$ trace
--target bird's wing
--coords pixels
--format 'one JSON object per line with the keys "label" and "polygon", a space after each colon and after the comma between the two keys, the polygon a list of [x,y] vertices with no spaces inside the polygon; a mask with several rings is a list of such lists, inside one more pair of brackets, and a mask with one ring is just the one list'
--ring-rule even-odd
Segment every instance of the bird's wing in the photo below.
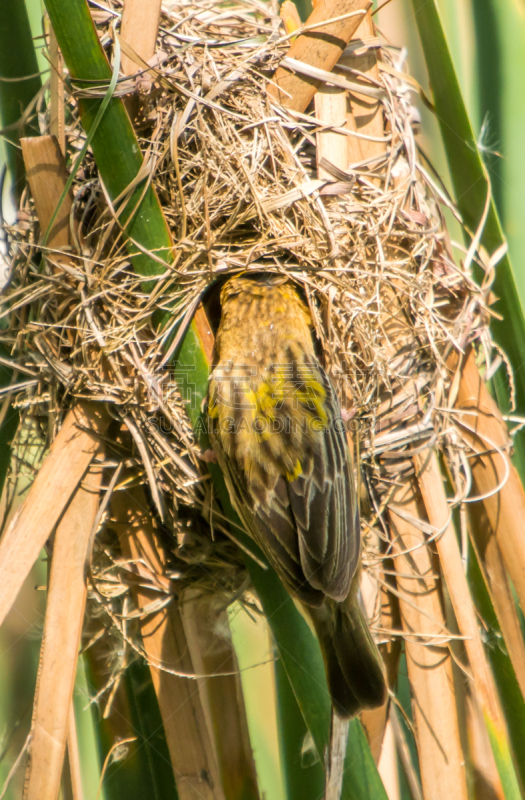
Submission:
{"label": "bird's wing", "polygon": [[249,490],[245,474],[236,461],[225,457],[219,446],[218,458],[228,489],[232,503],[247,531],[264,552],[273,567],[289,590],[300,599],[312,606],[322,605],[325,595],[309,583],[306,578],[301,564],[297,533],[286,495],[285,478],[280,478],[274,492],[282,496],[269,506],[256,501]]}
{"label": "bird's wing", "polygon": [[360,551],[360,535],[358,511],[349,451],[342,421],[327,393],[327,400],[329,423],[321,435],[320,451],[309,463],[309,470],[287,485],[290,506],[296,525],[301,563],[305,576],[312,587],[319,589],[330,598],[341,601],[348,595],[352,578],[358,566]]}
{"label": "bird's wing", "polygon": [[336,600],[342,601],[348,594],[352,578],[359,564],[360,546],[359,518],[349,450],[338,404],[329,381],[321,368],[317,367],[325,389],[324,408],[328,417],[324,429],[309,437],[305,435],[303,455],[301,459],[302,473],[294,480],[280,479],[275,487],[273,501],[258,504],[255,511],[259,527],[263,522],[265,531],[269,530],[282,541],[291,524],[295,532],[296,549],[294,555],[299,561],[305,584]]}
{"label": "bird's wing", "polygon": [[[214,432],[220,463],[228,485],[232,502],[252,537],[257,541],[288,588],[310,606],[322,604],[325,595],[337,600],[344,600],[348,594],[352,578],[358,566],[360,549],[359,520],[349,451],[337,401],[327,376],[316,362],[316,378],[323,386],[323,406],[326,413],[326,423],[322,430],[312,432],[311,426],[306,426],[294,444],[301,466],[301,474],[293,479],[286,469],[276,470],[276,453],[290,450],[290,442],[284,440],[263,458],[256,459],[256,454],[267,446],[260,442],[250,463],[235,458],[233,446],[228,457],[224,454],[218,429]],[[282,413],[287,413],[285,404]],[[272,463],[272,469],[265,466]]]}

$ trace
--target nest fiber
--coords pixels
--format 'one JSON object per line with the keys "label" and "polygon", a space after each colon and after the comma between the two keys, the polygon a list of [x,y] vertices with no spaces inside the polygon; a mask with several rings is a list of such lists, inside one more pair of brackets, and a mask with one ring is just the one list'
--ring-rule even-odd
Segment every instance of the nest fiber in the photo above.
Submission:
{"label": "nest fiber", "polygon": [[[247,0],[241,4],[173,3],[163,9],[156,53],[147,66],[137,58],[136,75],[121,78],[114,93],[132,104],[145,165],[136,182],[156,189],[175,244],[172,264],[155,255],[163,271],[146,282],[133,271],[119,219],[126,196],[112,205],[89,150],[75,176],[70,224],[74,246],[67,259],[44,244],[30,193],[24,193],[17,223],[8,228],[11,271],[4,298],[2,342],[18,375],[8,394],[21,416],[11,490],[20,469],[34,471],[36,446],[50,444],[68,410],[77,398],[105,404],[113,418],[105,464],[110,491],[144,485],[169,554],[159,592],[167,596],[193,583],[232,599],[248,588],[242,558],[213,496],[206,453],[195,435],[186,410],[192,398],[190,365],[177,361],[178,346],[203,296],[226,276],[252,270],[285,274],[300,286],[309,303],[323,361],[340,397],[343,415],[359,453],[360,477],[370,502],[363,504],[365,562],[373,571],[388,551],[388,526],[383,514],[393,490],[413,474],[412,454],[433,444],[448,455],[459,501],[470,488],[464,442],[451,412],[455,389],[453,359],[475,340],[488,369],[497,365],[488,331],[488,298],[493,267],[481,251],[468,251],[460,267],[453,261],[442,210],[454,206],[415,142],[414,84],[406,79],[400,51],[377,39],[352,43],[349,52],[381,54],[377,79],[347,68],[344,77],[363,96],[380,105],[384,134],[374,137],[344,128],[356,142],[375,141],[377,154],[353,161],[345,171],[318,157],[319,136],[335,126],[321,122],[311,107],[301,115],[271,101],[266,89],[290,42],[274,6]],[[95,543],[94,591],[118,627],[129,567],[114,553],[108,512],[103,513]],[[71,169],[86,139],[77,114],[79,97],[106,95],[107,85],[87,90],[67,81],[67,163]],[[120,5],[114,2],[113,10],[91,9],[109,61],[115,61]],[[471,279],[474,260],[487,269],[487,279],[481,288]]]}

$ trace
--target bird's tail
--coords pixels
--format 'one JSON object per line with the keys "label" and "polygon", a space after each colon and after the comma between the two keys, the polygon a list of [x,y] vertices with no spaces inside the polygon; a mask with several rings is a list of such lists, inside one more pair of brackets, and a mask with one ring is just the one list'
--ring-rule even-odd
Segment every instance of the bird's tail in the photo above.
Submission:
{"label": "bird's tail", "polygon": [[387,690],[382,659],[369,631],[367,623],[360,608],[356,597],[351,594],[349,598],[341,603],[327,598],[322,607],[308,609],[316,630],[325,662],[328,684],[335,712],[342,718],[351,718],[363,708],[374,708],[384,703],[387,696]]}

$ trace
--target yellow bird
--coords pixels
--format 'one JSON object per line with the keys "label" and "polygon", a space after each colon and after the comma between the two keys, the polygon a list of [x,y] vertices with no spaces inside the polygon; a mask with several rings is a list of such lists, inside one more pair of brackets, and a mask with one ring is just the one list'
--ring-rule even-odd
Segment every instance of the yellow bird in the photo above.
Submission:
{"label": "yellow bird", "polygon": [[387,697],[382,660],[361,611],[357,598],[360,568],[360,526],[352,465],[338,401],[328,378],[315,354],[311,314],[293,284],[284,276],[260,273],[230,278],[221,291],[221,318],[216,340],[216,363],[210,381],[208,404],[212,442],[227,483],[231,500],[245,527],[264,552],[290,593],[304,605],[314,625],[322,649],[333,708],[342,717],[352,717],[362,708],[378,707]]}

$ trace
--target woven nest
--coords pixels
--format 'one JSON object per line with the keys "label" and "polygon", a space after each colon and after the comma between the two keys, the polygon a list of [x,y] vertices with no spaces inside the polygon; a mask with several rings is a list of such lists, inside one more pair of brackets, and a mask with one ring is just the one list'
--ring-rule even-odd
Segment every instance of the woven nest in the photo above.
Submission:
{"label": "woven nest", "polygon": [[[370,501],[362,506],[365,567],[375,571],[389,550],[385,508],[393,491],[413,473],[412,454],[432,444],[445,453],[459,502],[470,489],[466,448],[453,416],[454,374],[446,363],[472,341],[482,343],[485,363],[492,364],[492,345],[487,325],[491,270],[482,289],[471,279],[472,260],[483,261],[483,253],[471,251],[460,267],[452,259],[441,208],[451,203],[416,146],[410,84],[404,81],[398,50],[383,43],[378,82],[360,76],[362,91],[380,99],[385,122],[381,153],[342,172],[325,163],[330,179],[317,181],[316,135],[323,127],[312,112],[298,115],[268,101],[266,84],[290,45],[274,7],[247,0],[238,6],[174,2],[162,17],[154,68],[118,85],[116,95],[135,93],[140,143],[145,157],[144,179],[154,184],[176,245],[175,260],[145,286],[132,269],[118,222],[89,151],[75,178],[72,222],[74,269],[43,245],[32,199],[24,193],[17,224],[8,229],[12,269],[4,297],[4,318],[10,321],[1,338],[18,367],[17,383],[9,390],[21,415],[11,487],[19,470],[34,471],[38,450],[53,439],[68,409],[78,397],[105,403],[115,420],[109,434],[105,466],[111,491],[143,484],[156,514],[168,557],[163,575],[141,577],[159,590],[160,604],[184,587],[196,584],[223,597],[225,605],[249,587],[241,556],[214,500],[205,456],[194,436],[180,388],[183,365],[168,370],[169,358],[203,295],[225,276],[248,270],[283,272],[302,287],[309,302],[324,362],[340,397],[344,417],[360,450],[361,477]],[[96,536],[91,593],[121,635],[124,605],[132,618],[129,575],[134,569],[122,559],[106,510]],[[69,83],[67,155],[71,164],[86,139],[78,117],[77,100],[87,92]],[[108,58],[114,57],[113,15],[95,9],[94,16]],[[166,311],[169,322],[159,328],[151,314]],[[90,94],[106,94],[105,86]]]}

